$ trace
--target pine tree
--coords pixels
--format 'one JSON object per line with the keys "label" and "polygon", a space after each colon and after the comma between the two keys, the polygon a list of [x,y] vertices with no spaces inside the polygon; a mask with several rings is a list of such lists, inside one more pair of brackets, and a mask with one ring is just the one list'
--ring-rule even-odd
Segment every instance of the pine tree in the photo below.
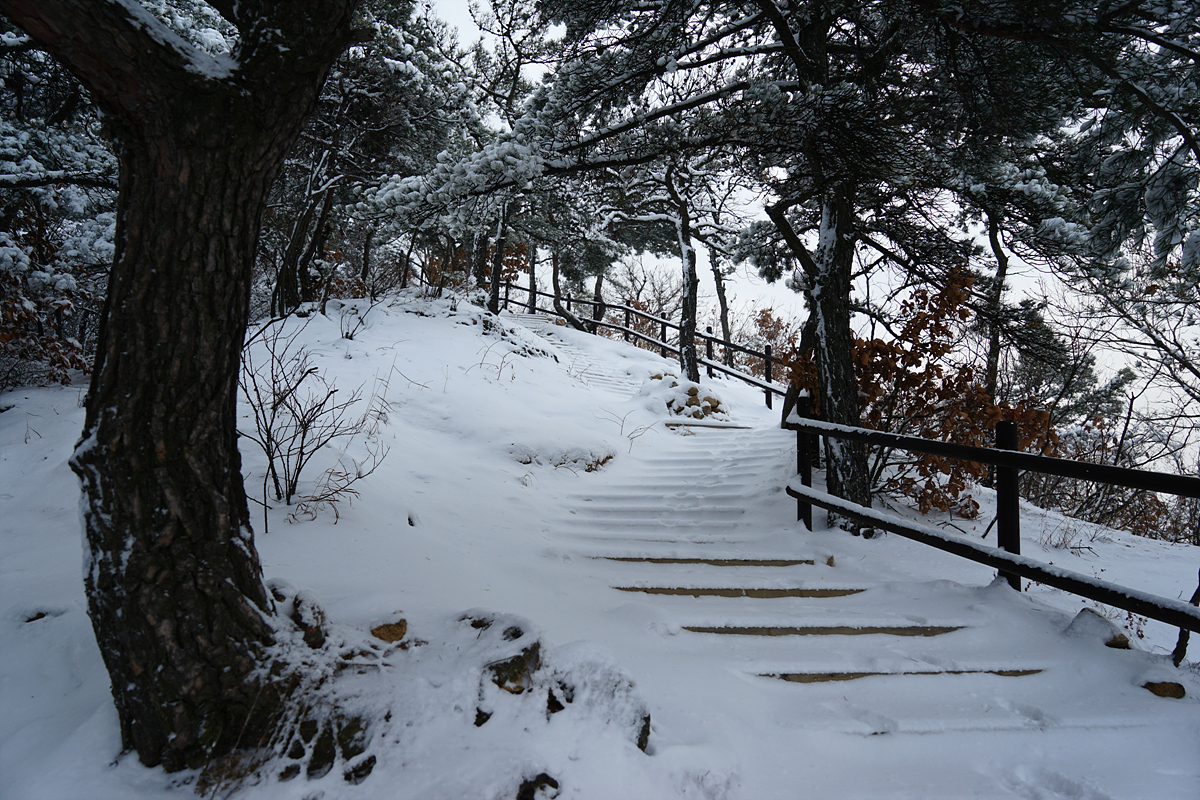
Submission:
{"label": "pine tree", "polygon": [[143,763],[175,770],[198,766],[234,748],[260,745],[287,689],[260,668],[274,634],[269,620],[275,611],[254,549],[237,445],[237,382],[259,227],[273,180],[314,105],[330,66],[352,39],[353,0],[306,0],[297,3],[211,2],[236,39],[228,54],[197,48],[141,4],[103,1],[3,0],[0,9],[81,80],[105,115],[121,163],[114,256],[82,438],[70,462],[83,483],[87,560],[85,583],[89,613],[112,685],[124,747],[136,750]]}

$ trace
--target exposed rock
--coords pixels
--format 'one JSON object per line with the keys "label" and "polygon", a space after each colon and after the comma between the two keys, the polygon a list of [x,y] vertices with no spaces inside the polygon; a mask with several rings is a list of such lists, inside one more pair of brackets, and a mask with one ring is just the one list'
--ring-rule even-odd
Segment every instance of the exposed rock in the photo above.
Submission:
{"label": "exposed rock", "polygon": [[344,722],[337,731],[336,739],[338,744],[338,748],[344,760],[349,761],[365,752],[366,746],[366,728],[361,719],[354,717]]}
{"label": "exposed rock", "polygon": [[1186,696],[1186,692],[1184,688],[1180,683],[1168,681],[1161,682],[1146,682],[1142,687],[1159,697],[1177,699],[1181,699]]}
{"label": "exposed rock", "polygon": [[401,619],[394,623],[388,623],[380,625],[372,629],[371,633],[374,637],[386,642],[393,643],[402,640],[406,634],[407,630],[407,623],[405,619]]}
{"label": "exposed rock", "polygon": [[308,646],[313,649],[319,649],[324,645],[326,638],[327,620],[324,612],[311,594],[302,590],[295,595],[291,617],[303,633],[303,639]]}
{"label": "exposed rock", "polygon": [[513,694],[521,694],[533,684],[533,674],[540,665],[540,642],[535,642],[515,656],[488,664],[484,670],[490,674],[492,682],[502,689]]}
{"label": "exposed rock", "polygon": [[348,784],[355,785],[362,783],[371,773],[376,763],[376,756],[371,755],[358,764],[343,772],[343,778]]}
{"label": "exposed rock", "polygon": [[639,731],[636,744],[639,750],[646,752],[648,747],[651,728],[651,719],[648,712],[643,718],[641,727]]}
{"label": "exposed rock", "polygon": [[559,784],[557,780],[545,773],[540,773],[533,778],[524,780],[519,787],[515,800],[550,800],[558,796]]}
{"label": "exposed rock", "polygon": [[1064,631],[1067,635],[1085,638],[1098,639],[1104,642],[1107,647],[1118,649],[1131,649],[1131,644],[1129,638],[1116,624],[1102,616],[1092,608],[1084,608],[1076,616]]}
{"label": "exposed rock", "polygon": [[329,773],[333,767],[336,756],[333,731],[330,725],[322,729],[313,746],[311,755],[309,759],[306,772],[308,779],[319,779]]}

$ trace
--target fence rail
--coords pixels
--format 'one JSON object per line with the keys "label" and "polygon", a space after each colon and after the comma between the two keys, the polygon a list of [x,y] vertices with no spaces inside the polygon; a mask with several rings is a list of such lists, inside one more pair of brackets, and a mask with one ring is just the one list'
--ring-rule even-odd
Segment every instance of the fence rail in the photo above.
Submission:
{"label": "fence rail", "polygon": [[[1181,632],[1200,631],[1200,609],[1185,602],[1143,592],[1049,565],[1020,554],[1020,517],[1017,478],[1022,470],[1200,499],[1200,478],[1086,463],[1018,452],[1016,423],[1003,421],[997,425],[996,448],[984,448],[833,424],[801,416],[787,390],[772,381],[773,356],[768,345],[763,353],[718,338],[709,331],[695,336],[706,345],[706,357],[697,358],[712,378],[714,369],[764,390],[768,408],[775,394],[785,397],[783,427],[797,433],[798,477],[785,490],[798,501],[797,516],[812,530],[812,506],[843,514],[867,526],[882,529],[999,570],[1013,588],[1020,590],[1021,577],[1180,628]],[[998,549],[925,526],[914,524],[812,489],[812,462],[818,435],[995,466],[996,470]],[[578,320],[583,324],[622,332],[627,342],[632,337],[659,348],[663,356],[678,354],[681,342],[669,343],[668,330],[681,331],[681,325],[626,305],[565,296],[566,307],[581,305],[612,311],[623,312],[625,325],[589,318]],[[713,344],[763,360],[765,380],[742,372],[713,359]],[[556,299],[554,295],[505,282],[505,308],[509,307],[511,290],[525,291],[529,299],[524,306],[532,311],[562,316],[555,308],[538,308],[537,297]],[[637,330],[630,322],[635,317],[658,325],[659,339]]]}
{"label": "fence rail", "polygon": [[[705,367],[710,379],[715,371],[728,375],[763,390],[767,407],[773,407],[773,395],[785,397],[787,389],[773,382],[774,357],[769,345],[761,352],[724,340],[711,334],[711,329],[704,333],[696,332],[696,339],[704,343],[706,354],[696,360]],[[623,312],[624,324],[586,317],[578,320],[582,324],[621,332],[627,342],[631,337],[659,348],[662,357],[678,356],[680,351],[679,333],[682,325],[622,303],[613,304],[589,299],[566,296],[557,299],[565,303],[567,312],[572,311],[572,306],[584,305],[593,308],[600,306],[607,312],[612,311]],[[539,297],[555,300],[555,295],[506,282],[504,286],[504,308],[512,303],[533,313],[544,313],[563,317],[555,307],[541,308],[536,304]],[[763,360],[764,378],[759,378],[715,360],[713,354],[713,345]],[[659,339],[631,327],[631,318],[642,319],[659,326]],[[518,303],[510,299],[512,290],[524,292],[528,298],[532,294],[533,302]],[[668,330],[677,331],[675,343],[668,342]]]}
{"label": "fence rail", "polygon": [[[1186,630],[1200,632],[1200,608],[1176,600],[1134,590],[1020,556],[1020,519],[1017,477],[1024,470],[1188,497],[1200,497],[1200,478],[1100,465],[1017,452],[1017,433],[1015,422],[998,423],[996,450],[832,424],[802,417],[803,403],[791,408],[786,402],[782,427],[797,432],[798,480],[790,483],[785,491],[798,501],[797,516],[812,530],[811,509],[814,505],[849,517],[864,525],[879,528],[996,569],[1019,591],[1022,577]],[[997,520],[997,550],[973,541],[914,524],[812,489],[811,457],[817,435],[996,466]]]}

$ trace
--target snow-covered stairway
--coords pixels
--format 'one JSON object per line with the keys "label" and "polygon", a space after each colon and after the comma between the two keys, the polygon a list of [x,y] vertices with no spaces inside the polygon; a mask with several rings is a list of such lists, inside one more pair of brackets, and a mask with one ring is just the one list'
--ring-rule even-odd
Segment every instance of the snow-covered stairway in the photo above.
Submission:
{"label": "snow-covered stairway", "polygon": [[[760,639],[799,636],[850,636],[933,637],[958,631],[969,624],[958,618],[934,620],[883,604],[850,600],[878,586],[864,575],[847,576],[832,556],[805,552],[794,521],[795,505],[780,489],[792,462],[794,436],[774,429],[718,430],[697,428],[660,436],[653,451],[640,461],[635,480],[614,479],[577,497],[572,518],[563,525],[561,537],[575,542],[578,552],[599,563],[595,568],[616,591],[652,598],[682,632],[707,635],[706,644],[719,647],[711,636],[737,637],[745,652],[757,651],[762,661],[753,674],[777,676],[800,682],[842,679],[881,671],[875,644],[847,660],[843,644],[833,650],[842,658],[818,657],[808,645],[805,660],[779,659],[788,646]],[[1031,668],[1008,665],[990,669],[955,670],[1027,675]],[[897,664],[889,673],[909,673]],[[920,672],[942,671],[929,665]]]}
{"label": "snow-covered stairway", "polygon": [[545,315],[511,314],[505,317],[518,322],[540,337],[552,344],[569,375],[574,379],[589,387],[610,393],[622,399],[630,397],[641,385],[641,379],[636,379],[620,369],[619,364],[610,359],[596,359],[584,350],[570,343],[562,334],[564,327],[559,320]]}
{"label": "snow-covered stairway", "polygon": [[[781,490],[794,466],[794,435],[771,427],[746,430],[693,429],[659,434],[587,481],[552,538],[560,544],[551,552],[582,580],[600,581],[612,589],[611,617],[623,622],[596,636],[614,648],[666,710],[654,723],[663,741],[722,740],[748,713],[763,721],[752,742],[727,743],[766,770],[820,771],[829,736],[852,738],[881,775],[855,781],[887,795],[886,773],[912,769],[909,761],[917,752],[984,752],[1005,737],[1034,732],[1033,750],[1081,740],[1107,743],[1112,736],[1145,735],[1156,724],[1139,697],[1118,695],[1097,706],[1094,698],[1108,690],[1104,668],[1076,663],[1078,645],[1064,646],[1061,625],[1041,618],[1054,613],[997,583],[989,585],[986,569],[973,586],[935,578],[937,566],[921,575],[906,574],[905,565],[927,558],[916,544],[895,538],[867,541],[833,529],[810,534],[795,523],[795,503]],[[942,775],[947,785],[924,796],[969,796],[979,768],[964,777],[951,768]],[[920,734],[920,744],[900,745],[877,734]],[[888,562],[896,547],[912,548],[901,565]],[[1113,653],[1097,641],[1101,659]]]}

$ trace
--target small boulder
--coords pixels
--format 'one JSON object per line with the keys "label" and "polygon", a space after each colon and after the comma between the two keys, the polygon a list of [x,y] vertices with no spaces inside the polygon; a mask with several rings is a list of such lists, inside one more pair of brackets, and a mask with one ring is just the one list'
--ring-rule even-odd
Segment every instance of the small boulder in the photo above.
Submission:
{"label": "small boulder", "polygon": [[1107,647],[1117,649],[1131,649],[1131,644],[1129,638],[1120,627],[1091,608],[1084,608],[1076,616],[1064,631],[1069,636],[1102,640]]}
{"label": "small boulder", "polygon": [[299,591],[294,598],[291,618],[302,631],[304,641],[311,649],[319,649],[324,645],[326,638],[327,619],[323,610],[308,591]]}
{"label": "small boulder", "polygon": [[540,643],[536,641],[513,657],[490,663],[485,667],[485,671],[490,674],[490,680],[500,688],[512,694],[521,694],[533,685],[533,677],[540,664]]}
{"label": "small boulder", "polygon": [[407,625],[406,620],[401,619],[394,623],[388,623],[380,625],[372,629],[371,633],[374,637],[386,642],[391,643],[397,642],[403,639],[407,631]]}
{"label": "small boulder", "polygon": [[550,800],[559,796],[559,782],[548,774],[543,772],[532,778],[523,780],[516,796],[516,800]]}
{"label": "small boulder", "polygon": [[1158,697],[1176,699],[1181,699],[1186,696],[1186,692],[1183,686],[1179,683],[1171,681],[1163,681],[1159,682],[1147,682],[1142,686]]}

